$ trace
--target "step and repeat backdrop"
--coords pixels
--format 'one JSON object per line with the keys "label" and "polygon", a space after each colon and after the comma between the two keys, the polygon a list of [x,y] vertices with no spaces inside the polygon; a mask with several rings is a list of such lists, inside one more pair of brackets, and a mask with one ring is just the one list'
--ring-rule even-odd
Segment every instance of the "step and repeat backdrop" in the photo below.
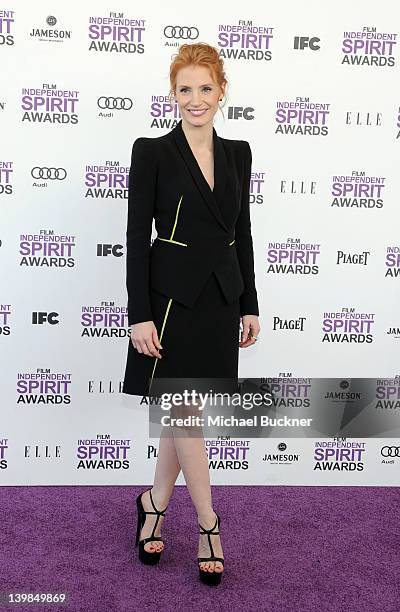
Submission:
{"label": "step and repeat backdrop", "polygon": [[133,141],[140,136],[158,137],[174,127],[181,116],[169,99],[169,65],[183,42],[205,42],[215,45],[224,59],[229,84],[225,106],[216,116],[215,127],[220,137],[249,140],[253,155],[250,203],[262,332],[256,345],[240,351],[239,376],[281,380],[280,402],[295,411],[308,405],[304,390],[311,377],[340,378],[335,401],[344,401],[350,378],[367,377],[376,380],[375,420],[391,415],[393,427],[367,437],[292,437],[283,429],[269,438],[234,439],[229,437],[206,439],[212,482],[220,484],[399,485],[400,444],[395,429],[400,411],[400,192],[398,177],[400,136],[399,9],[392,3],[337,1],[331,14],[316,1],[248,7],[225,1],[192,6],[180,1],[164,6],[96,1],[74,4],[0,2],[0,331],[1,375],[0,416],[0,483],[4,485],[49,484],[139,484],[151,482],[158,449],[157,439],[149,437],[148,408],[141,398],[121,393],[129,338],[125,276],[125,241],[130,154]]}

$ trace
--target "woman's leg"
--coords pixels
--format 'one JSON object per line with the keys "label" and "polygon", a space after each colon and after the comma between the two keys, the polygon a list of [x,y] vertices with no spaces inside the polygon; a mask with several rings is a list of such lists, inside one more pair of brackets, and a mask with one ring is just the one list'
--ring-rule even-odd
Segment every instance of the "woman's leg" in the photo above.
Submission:
{"label": "woman's leg", "polygon": [[[171,428],[173,433],[176,452],[190,495],[196,509],[198,522],[206,529],[210,529],[214,527],[217,518],[212,506],[209,468],[208,459],[201,427],[192,426],[188,427],[177,427]],[[202,533],[199,540],[198,557],[207,557],[211,555],[207,535]],[[220,561],[200,562],[200,568],[210,571],[224,571]],[[219,535],[210,534],[215,556],[224,557]],[[187,410],[186,414],[199,414],[196,409]]]}
{"label": "woman's leg", "polygon": [[[180,466],[177,455],[173,438],[170,437],[170,428],[163,427],[160,437],[158,453],[153,486],[151,489],[152,497],[155,505],[158,510],[163,510],[168,504],[177,478],[180,472]],[[141,531],[140,538],[142,539],[151,535],[154,524],[157,519],[157,515],[146,515],[146,520]],[[158,552],[162,550],[164,546],[162,542],[158,541],[145,543],[144,549],[149,552]],[[147,490],[142,496],[142,503],[145,511],[154,511],[150,498],[150,494]],[[160,515],[154,535],[160,536],[161,532],[161,527],[164,517]]]}

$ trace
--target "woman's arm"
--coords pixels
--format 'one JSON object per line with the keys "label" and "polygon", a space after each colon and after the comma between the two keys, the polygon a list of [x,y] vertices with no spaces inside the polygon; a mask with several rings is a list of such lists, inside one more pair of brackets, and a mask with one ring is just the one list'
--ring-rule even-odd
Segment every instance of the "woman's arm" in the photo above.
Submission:
{"label": "woman's arm", "polygon": [[149,291],[149,259],[151,235],[156,192],[157,172],[157,166],[154,152],[151,149],[151,138],[140,137],[133,142],[129,178],[128,207],[126,241],[126,284],[128,296],[128,325],[152,320]]}
{"label": "woman's arm", "polygon": [[251,232],[250,209],[250,188],[252,157],[251,149],[248,141],[241,141],[243,146],[244,166],[244,175],[242,188],[241,205],[240,213],[236,223],[235,231],[236,249],[245,287],[240,299],[240,312],[241,316],[252,314],[259,316],[257,293],[255,283],[253,244]]}

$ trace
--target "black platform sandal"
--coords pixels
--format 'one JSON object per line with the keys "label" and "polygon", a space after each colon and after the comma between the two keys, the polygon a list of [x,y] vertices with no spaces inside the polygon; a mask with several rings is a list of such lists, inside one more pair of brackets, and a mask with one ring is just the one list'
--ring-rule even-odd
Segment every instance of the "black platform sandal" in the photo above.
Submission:
{"label": "black platform sandal", "polygon": [[[137,529],[135,546],[139,546],[139,558],[142,563],[149,565],[154,565],[158,563],[160,559],[162,551],[158,552],[149,552],[144,549],[145,544],[152,541],[160,541],[164,543],[163,537],[153,536],[158,523],[160,516],[164,516],[168,506],[162,511],[157,510],[154,504],[150,488],[148,490],[150,494],[150,498],[154,511],[145,511],[141,499],[142,495],[147,491],[143,491],[136,499],[137,510],[138,514],[137,519]],[[157,514],[157,519],[155,523],[150,537],[139,540],[140,532],[146,520],[146,514]]]}
{"label": "black platform sandal", "polygon": [[[220,520],[220,516],[216,513],[217,518],[214,527],[209,530],[204,529],[199,523],[200,530],[200,534],[207,534],[209,546],[211,551],[211,556],[206,558],[207,557],[198,557],[198,563],[210,561],[220,561],[224,567],[224,558],[215,556],[211,542],[210,534],[219,535]],[[213,571],[211,572],[201,569],[199,565],[199,573],[200,579],[202,583],[212,586],[217,585],[221,582],[221,577],[224,571]],[[217,528],[217,531],[213,531]]]}

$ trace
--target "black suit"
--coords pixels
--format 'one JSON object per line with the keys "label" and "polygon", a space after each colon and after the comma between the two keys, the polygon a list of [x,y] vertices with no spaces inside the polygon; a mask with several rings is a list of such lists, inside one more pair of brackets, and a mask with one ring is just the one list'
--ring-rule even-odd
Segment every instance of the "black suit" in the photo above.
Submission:
{"label": "black suit", "polygon": [[[255,280],[249,204],[249,190],[252,156],[248,141],[226,139],[218,136],[213,127],[214,161],[214,190],[210,188],[185,137],[181,121],[167,134],[155,138],[139,137],[133,143],[129,187],[127,234],[127,259],[128,325],[153,319],[149,290],[153,288],[189,308],[194,304],[211,273],[215,273],[227,302],[240,298],[240,315],[259,314]],[[153,216],[158,234],[150,248]]]}

